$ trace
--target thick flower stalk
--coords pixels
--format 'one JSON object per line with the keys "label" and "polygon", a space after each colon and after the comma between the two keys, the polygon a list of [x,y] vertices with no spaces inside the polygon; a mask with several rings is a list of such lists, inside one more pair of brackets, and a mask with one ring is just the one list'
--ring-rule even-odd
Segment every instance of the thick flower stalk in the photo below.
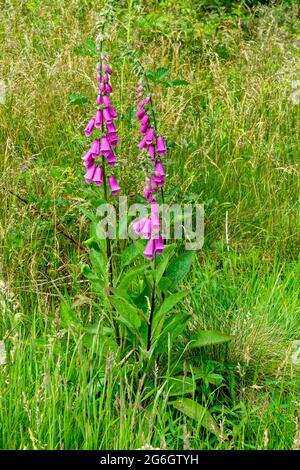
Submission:
{"label": "thick flower stalk", "polygon": [[137,89],[138,91],[137,98],[140,99],[136,116],[140,123],[139,131],[142,135],[142,139],[138,145],[139,149],[146,152],[148,161],[146,173],[146,180],[143,194],[148,203],[151,205],[151,215],[138,221],[134,226],[135,232],[144,238],[148,239],[144,254],[149,260],[154,259],[156,254],[161,254],[164,249],[164,243],[161,234],[160,210],[156,198],[158,191],[163,189],[165,182],[165,172],[162,160],[167,150],[163,136],[157,134],[155,115],[153,109],[150,95],[143,96],[144,87],[140,81]]}
{"label": "thick flower stalk", "polygon": [[110,100],[110,95],[112,92],[112,87],[110,83],[110,78],[112,71],[108,63],[110,59],[110,54],[100,54],[100,62],[96,65],[97,78],[99,89],[96,101],[97,109],[94,117],[88,123],[84,131],[87,137],[95,136],[94,140],[90,148],[83,158],[84,164],[86,168],[85,179],[86,183],[93,183],[100,187],[103,183],[105,200],[107,197],[107,182],[112,195],[117,195],[121,189],[113,175],[109,174],[106,182],[106,176],[107,172],[105,166],[109,168],[109,173],[111,173],[111,168],[116,165],[117,160],[114,149],[118,144],[118,137],[116,128],[114,122],[118,117],[118,115]]}

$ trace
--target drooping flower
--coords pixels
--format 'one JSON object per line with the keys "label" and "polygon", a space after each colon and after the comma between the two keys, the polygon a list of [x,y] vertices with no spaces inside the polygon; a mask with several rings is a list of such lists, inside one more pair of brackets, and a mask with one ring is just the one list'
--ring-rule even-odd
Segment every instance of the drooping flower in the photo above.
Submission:
{"label": "drooping flower", "polygon": [[111,174],[108,178],[109,185],[112,195],[117,195],[121,189],[116,180]]}
{"label": "drooping flower", "polygon": [[161,157],[165,154],[167,150],[166,147],[165,142],[162,136],[158,135],[156,139],[156,148],[157,154]]}
{"label": "drooping flower", "polygon": [[89,137],[91,134],[94,128],[95,120],[94,118],[90,120],[86,127],[84,131],[86,136]]}
{"label": "drooping flower", "polygon": [[149,239],[149,241],[147,243],[146,247],[144,251],[144,254],[148,260],[152,260],[154,258],[155,252],[155,240],[153,239]]}
{"label": "drooping flower", "polygon": [[103,168],[101,167],[96,167],[93,177],[93,182],[98,186],[100,186],[102,184],[103,176]]}

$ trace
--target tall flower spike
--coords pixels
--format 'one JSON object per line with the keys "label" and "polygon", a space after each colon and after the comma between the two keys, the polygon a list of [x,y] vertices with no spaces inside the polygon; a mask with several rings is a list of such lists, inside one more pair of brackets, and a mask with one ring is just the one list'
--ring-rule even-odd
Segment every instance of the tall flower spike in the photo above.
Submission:
{"label": "tall flower spike", "polygon": [[158,188],[163,188],[165,181],[165,170],[160,158],[164,156],[167,150],[164,139],[161,135],[157,135],[156,122],[150,96],[148,95],[143,98],[143,87],[140,82],[137,88],[138,93],[137,97],[142,99],[137,105],[138,109],[136,116],[140,123],[139,131],[144,135],[138,145],[139,149],[147,151],[149,155],[152,166],[146,177],[146,183],[143,194],[146,199],[151,205],[151,214],[150,218],[143,218],[134,225],[134,230],[142,237],[149,239],[145,249],[144,254],[149,260],[162,253],[164,249],[164,243],[160,231],[161,227],[159,211],[159,206],[155,198],[157,196]]}
{"label": "tall flower spike", "polygon": [[[104,178],[108,178],[105,175],[105,165],[111,168],[115,166],[117,162],[116,156],[113,150],[118,144],[117,130],[113,122],[118,116],[117,112],[111,103],[109,94],[113,91],[110,82],[112,70],[108,63],[110,59],[110,54],[105,54],[100,57],[100,61],[96,66],[96,79],[99,85],[99,91],[97,95],[96,102],[97,110],[94,118],[91,118],[84,130],[85,136],[90,137],[95,129],[99,130],[99,134],[94,140],[90,149],[83,158],[83,164],[86,168],[85,179],[88,184],[92,182],[99,186],[102,184]],[[115,195],[120,191],[120,187],[117,182],[114,176],[110,175],[107,180],[109,186],[112,194]],[[102,166],[97,163],[101,154],[102,156]],[[106,183],[104,186],[105,197],[106,199]]]}

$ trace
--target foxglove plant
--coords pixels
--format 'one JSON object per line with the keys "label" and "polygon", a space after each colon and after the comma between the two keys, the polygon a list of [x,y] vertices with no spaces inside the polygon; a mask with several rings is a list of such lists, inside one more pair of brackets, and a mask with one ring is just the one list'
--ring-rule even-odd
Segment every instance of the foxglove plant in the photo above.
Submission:
{"label": "foxglove plant", "polygon": [[[156,119],[148,84],[147,89],[148,93],[144,93],[144,87],[140,79],[137,89],[137,98],[140,99],[137,105],[138,110],[136,116],[140,123],[139,131],[142,135],[142,138],[138,145],[139,149],[146,154],[146,161],[144,166],[146,175],[145,184],[143,195],[151,207],[150,216],[137,221],[134,225],[135,232],[148,240],[145,249],[144,254],[149,261],[153,260],[153,269],[156,269],[156,255],[162,254],[165,248],[163,239],[161,233],[160,209],[157,200],[159,189],[164,203],[164,194],[163,190],[166,176],[162,160],[167,150],[164,138],[157,131]],[[156,287],[155,279],[153,279],[149,322],[148,324],[147,351],[151,348],[153,318],[155,309]]]}
{"label": "foxglove plant", "polygon": [[[83,158],[85,169],[86,167],[85,180],[87,184],[93,183],[97,186],[103,185],[104,200],[108,202],[108,194],[107,187],[109,187],[112,196],[116,196],[121,189],[116,179],[111,172],[111,168],[116,166],[117,158],[114,149],[118,144],[118,137],[116,128],[114,122],[118,117],[117,112],[111,103],[110,96],[113,90],[110,81],[112,70],[109,64],[110,54],[102,54],[102,41],[101,45],[98,49],[100,53],[100,60],[96,67],[98,87],[98,94],[96,100],[96,104],[97,108],[95,116],[88,123],[84,131],[86,136],[89,137],[96,133],[98,134],[95,138],[90,148]],[[106,246],[107,256],[109,265],[110,285],[113,286],[113,267],[111,257],[112,253],[110,239],[106,238]],[[108,168],[110,174],[107,175]]]}

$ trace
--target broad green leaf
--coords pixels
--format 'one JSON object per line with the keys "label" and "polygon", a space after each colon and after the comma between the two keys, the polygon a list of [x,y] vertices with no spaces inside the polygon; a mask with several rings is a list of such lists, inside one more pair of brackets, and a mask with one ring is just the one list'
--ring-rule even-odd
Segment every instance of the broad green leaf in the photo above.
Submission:
{"label": "broad green leaf", "polygon": [[183,413],[192,419],[196,420],[198,423],[214,434],[218,437],[221,437],[221,433],[219,428],[217,424],[212,416],[207,409],[198,403],[191,399],[186,398],[182,398],[182,399],[170,402],[170,404]]}
{"label": "broad green leaf", "polygon": [[155,73],[155,76],[157,80],[161,80],[163,78],[167,77],[170,73],[170,69],[162,67],[161,67],[157,69]]}
{"label": "broad green leaf", "polygon": [[137,280],[138,276],[142,275],[148,271],[149,269],[149,265],[144,265],[142,266],[137,267],[139,268],[130,269],[127,273],[123,275],[119,284],[119,288],[123,289],[127,289],[132,282]]}
{"label": "broad green leaf", "polygon": [[75,47],[73,48],[73,52],[79,55],[92,57],[98,55],[97,49],[95,41],[91,40],[92,39],[87,39],[79,44]]}
{"label": "broad green leaf", "polygon": [[147,78],[151,80],[152,81],[156,81],[156,77],[155,73],[149,70],[147,70],[146,73]]}
{"label": "broad green leaf", "polygon": [[218,331],[204,330],[196,333],[195,337],[191,343],[189,348],[196,348],[205,346],[209,346],[219,344],[225,343],[230,341],[234,338],[233,337],[229,335]]}
{"label": "broad green leaf", "polygon": [[99,277],[101,277],[105,278],[107,274],[106,260],[100,251],[96,250],[97,249],[91,248],[89,253],[90,259],[96,273]]}
{"label": "broad green leaf", "polygon": [[97,281],[98,280],[98,276],[96,275],[94,271],[93,272],[87,264],[85,264],[81,266],[81,271],[84,276],[88,279],[93,281]]}
{"label": "broad green leaf", "polygon": [[190,84],[189,83],[187,80],[175,79],[176,80],[171,80],[161,81],[161,84],[167,87],[185,86]]}
{"label": "broad green leaf", "polygon": [[166,271],[166,277],[170,279],[172,283],[172,289],[174,289],[179,282],[183,280],[183,279],[188,273],[190,269],[195,252],[193,251],[186,251],[186,252],[174,259],[169,265]]}
{"label": "broad green leaf", "polygon": [[188,291],[186,290],[184,291],[169,295],[164,301],[161,306],[158,310],[154,315],[153,324],[153,329],[155,330],[161,322],[161,321],[168,312],[181,300],[187,295],[188,295]]}
{"label": "broad green leaf", "polygon": [[165,292],[169,290],[172,284],[172,281],[166,277],[162,277],[159,282],[158,285],[159,289],[164,292]]}
{"label": "broad green leaf", "polygon": [[140,328],[141,322],[140,317],[138,313],[138,309],[133,305],[123,298],[118,297],[114,295],[110,296],[110,300],[119,315],[119,320],[131,330],[134,332]]}
{"label": "broad green leaf", "polygon": [[192,378],[188,377],[184,377],[180,376],[182,377],[173,377],[168,380],[168,389],[170,389],[169,394],[170,397],[180,396],[188,394],[193,394],[196,389],[196,384],[194,380]]}
{"label": "broad green leaf", "polygon": [[69,95],[68,96],[68,100],[71,104],[76,105],[83,105],[88,103],[89,101],[86,97],[80,94],[80,93],[75,92]]}
{"label": "broad green leaf", "polygon": [[143,252],[145,248],[145,244],[143,240],[137,240],[126,248],[121,255],[121,266],[124,267],[128,265],[135,259]]}
{"label": "broad green leaf", "polygon": [[207,383],[217,386],[220,386],[224,380],[224,377],[221,375],[213,372],[209,372],[201,371],[202,370],[197,371],[197,368],[193,368],[194,375],[195,379],[196,380],[200,379]]}

